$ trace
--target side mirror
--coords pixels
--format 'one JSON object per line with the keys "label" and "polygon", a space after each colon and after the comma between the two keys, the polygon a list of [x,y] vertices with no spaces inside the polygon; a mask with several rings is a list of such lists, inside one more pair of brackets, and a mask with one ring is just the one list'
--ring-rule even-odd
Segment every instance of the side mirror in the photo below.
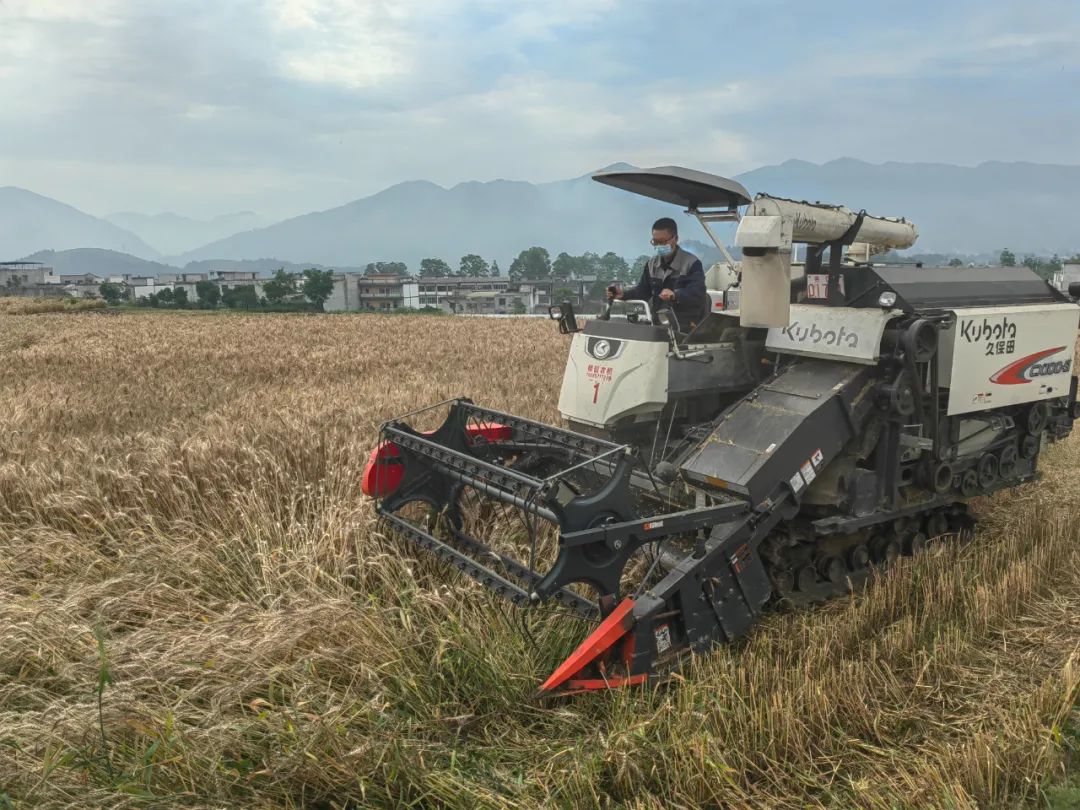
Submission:
{"label": "side mirror", "polygon": [[564,301],[559,305],[553,305],[549,307],[549,319],[558,321],[560,334],[570,334],[580,331],[572,305],[570,301]]}
{"label": "side mirror", "polygon": [[1068,295],[1074,299],[1080,299],[1080,282],[1073,282],[1068,285]]}

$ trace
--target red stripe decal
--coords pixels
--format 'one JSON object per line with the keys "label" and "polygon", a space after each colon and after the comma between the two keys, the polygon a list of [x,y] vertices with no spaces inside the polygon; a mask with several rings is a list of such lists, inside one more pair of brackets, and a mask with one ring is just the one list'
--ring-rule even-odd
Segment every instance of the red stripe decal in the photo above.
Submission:
{"label": "red stripe decal", "polygon": [[1059,347],[1037,352],[1015,361],[992,375],[989,379],[991,383],[1006,385],[1028,384],[1032,381],[1023,375],[1028,369],[1044,358],[1062,351],[1066,347]]}

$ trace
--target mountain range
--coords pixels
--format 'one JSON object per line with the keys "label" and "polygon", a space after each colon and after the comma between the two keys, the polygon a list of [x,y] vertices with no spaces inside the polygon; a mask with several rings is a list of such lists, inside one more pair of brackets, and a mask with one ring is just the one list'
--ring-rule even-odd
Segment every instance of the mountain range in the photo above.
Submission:
{"label": "mountain range", "polygon": [[163,263],[139,258],[126,253],[100,248],[76,248],[62,251],[47,250],[39,251],[24,257],[26,261],[42,263],[53,268],[55,274],[93,274],[103,277],[114,275],[156,276],[162,273],[176,272],[177,268]]}
{"label": "mountain range", "polygon": [[[499,261],[504,270],[520,250],[537,244],[553,254],[614,251],[630,259],[648,251],[649,224],[659,216],[676,216],[686,239],[705,240],[697,222],[674,207],[601,186],[586,175],[568,180],[536,184],[518,181],[465,182],[447,189],[426,181],[405,182],[341,206],[266,225],[251,211],[204,221],[166,215],[117,214],[103,221],[58,202],[20,189],[0,188],[0,258],[16,258],[44,248],[103,247],[181,267],[192,262],[265,259],[268,265],[362,266],[371,261],[405,261],[414,271],[423,257],[441,257],[455,267],[458,257],[471,252]],[[916,223],[921,235],[915,251],[966,254],[995,253],[1006,246],[1020,254],[1074,253],[1080,246],[1080,167],[1026,163],[984,163],[974,167],[920,163],[869,163],[844,157],[821,165],[795,160],[746,172],[736,177],[750,192],[837,203],[883,215],[903,216]],[[177,253],[175,249],[235,228],[241,231]],[[733,235],[730,227],[719,234],[730,243]]]}
{"label": "mountain range", "polygon": [[106,221],[137,234],[163,255],[176,255],[241,232],[272,224],[269,220],[254,212],[245,211],[223,215],[206,220],[193,219],[172,213],[152,215],[130,212],[115,213],[105,217]]}
{"label": "mountain range", "polygon": [[136,234],[104,220],[94,217],[56,200],[22,189],[8,186],[0,188],[0,260],[15,259],[40,250],[64,250],[74,248],[93,247],[122,252],[144,259],[158,259],[161,255]]}

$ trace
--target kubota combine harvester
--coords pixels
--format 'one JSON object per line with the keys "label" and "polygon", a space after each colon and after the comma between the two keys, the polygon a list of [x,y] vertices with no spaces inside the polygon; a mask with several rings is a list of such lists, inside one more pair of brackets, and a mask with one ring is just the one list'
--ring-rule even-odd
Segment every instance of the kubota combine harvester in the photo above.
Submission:
{"label": "kubota combine harvester", "polygon": [[[553,601],[599,624],[540,688],[547,696],[640,683],[669,670],[689,653],[740,637],[772,603],[818,601],[855,586],[902,554],[916,554],[930,539],[971,528],[966,500],[1031,481],[1047,443],[1066,436],[1080,415],[1072,366],[1080,314],[1076,284],[1066,296],[1025,268],[932,268],[872,265],[871,254],[910,247],[918,237],[913,224],[832,206],[750,195],[736,182],[690,170],[671,168],[600,173],[598,182],[682,206],[703,222],[736,222],[740,282],[723,293],[728,307],[716,309],[691,330],[648,302],[619,302],[580,329],[568,304],[553,309],[561,331],[573,335],[558,403],[566,425],[555,427],[458,399],[386,423],[364,474],[364,486],[390,531],[522,607]],[[446,420],[427,433],[409,426],[444,411]],[[805,262],[793,281],[792,246],[806,244]]]}

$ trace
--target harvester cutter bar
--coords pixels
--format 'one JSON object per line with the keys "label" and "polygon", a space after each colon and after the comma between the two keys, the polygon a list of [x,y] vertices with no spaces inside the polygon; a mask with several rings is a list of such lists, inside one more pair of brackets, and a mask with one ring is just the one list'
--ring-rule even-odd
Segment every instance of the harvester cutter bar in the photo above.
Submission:
{"label": "harvester cutter bar", "polygon": [[[507,571],[531,587],[542,579],[541,575],[513,558],[495,551],[469,535],[454,529],[454,536],[456,540],[479,558],[490,556],[497,558]],[[598,612],[595,603],[573,592],[564,588],[558,590],[551,596],[552,600],[569,608],[586,618],[594,618]]]}
{"label": "harvester cutter bar", "polygon": [[[497,572],[477,562],[475,558],[456,549],[409,522],[391,513],[381,512],[381,516],[391,524],[397,533],[440,558],[451,563],[460,571],[498,595],[504,597],[518,607],[536,603],[530,593]],[[461,532],[455,531],[455,538],[473,554],[479,557],[489,556],[498,559],[512,575],[520,577],[531,585],[539,578],[526,567],[511,558],[493,551],[485,545]],[[597,610],[593,603],[581,596],[565,589],[561,589],[549,598],[586,618],[595,618]]]}
{"label": "harvester cutter bar", "polygon": [[458,569],[486,587],[516,604],[529,604],[530,596],[524,589],[492,570],[478,563],[467,555],[455,549],[405,520],[393,514],[383,512],[382,517],[390,523],[398,533],[442,559],[452,562]]}

